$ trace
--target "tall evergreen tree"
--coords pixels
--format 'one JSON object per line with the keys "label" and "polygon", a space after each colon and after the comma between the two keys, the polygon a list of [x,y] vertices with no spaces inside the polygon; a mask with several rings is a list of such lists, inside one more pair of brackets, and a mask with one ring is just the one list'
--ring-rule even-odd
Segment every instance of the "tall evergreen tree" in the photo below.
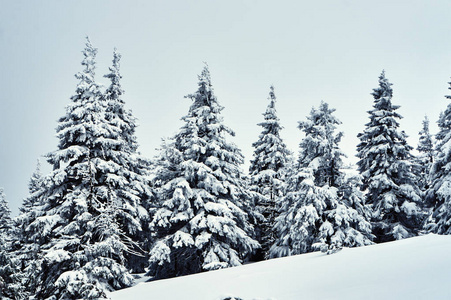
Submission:
{"label": "tall evergreen tree", "polygon": [[0,232],[4,234],[9,234],[11,230],[12,221],[10,216],[11,212],[7,203],[3,188],[0,188]]}
{"label": "tall evergreen tree", "polygon": [[402,239],[416,235],[421,226],[423,215],[421,208],[421,200],[420,193],[413,170],[412,156],[410,152],[413,148],[407,144],[405,132],[399,132],[399,124],[397,120],[403,118],[395,111],[400,107],[391,103],[393,94],[392,85],[385,76],[384,70],[379,78],[379,87],[373,90],[374,104],[372,110],[368,112],[370,120],[363,132],[357,135],[361,142],[357,145],[358,169],[363,178],[363,187],[367,192],[367,203],[372,205],[373,213],[372,219],[373,223],[373,232],[376,237],[375,242],[383,242]]}
{"label": "tall evergreen tree", "polygon": [[430,171],[432,164],[434,160],[434,146],[433,137],[429,130],[429,120],[426,115],[422,123],[422,129],[419,133],[419,142],[417,148],[419,154],[416,158],[417,163],[418,167],[418,185],[421,190],[425,191],[429,188],[430,182]]}
{"label": "tall evergreen tree", "polygon": [[225,126],[221,114],[223,107],[219,105],[211,84],[210,73],[206,65],[199,77],[198,89],[194,94],[186,96],[193,101],[187,115],[182,118],[184,125],[171,141],[163,147],[157,166],[155,181],[159,188],[157,195],[161,205],[156,212],[152,224],[159,238],[150,252],[150,261],[149,274],[158,278],[164,278],[241,265],[245,254],[257,248],[259,244],[249,236],[251,229],[245,209],[246,205],[245,201],[251,198],[244,181],[240,167],[243,162],[243,156],[236,146],[226,140],[226,134],[234,134],[232,130]]}
{"label": "tall evergreen tree", "polygon": [[[439,131],[436,136],[436,158],[432,165],[431,174],[431,185],[427,193],[427,201],[433,208],[432,214],[427,221],[426,229],[431,232],[441,234],[451,234],[451,210],[449,209],[451,205],[451,174],[449,171],[451,167],[451,150],[450,146],[451,140],[451,104],[448,104],[447,108],[440,116],[438,121]],[[447,95],[446,98],[451,100],[451,95]],[[449,88],[451,91],[451,82],[449,82],[450,86]]]}
{"label": "tall evergreen tree", "polygon": [[29,235],[29,226],[36,218],[44,215],[43,206],[43,195],[45,188],[44,178],[41,172],[41,165],[39,159],[36,168],[31,177],[28,185],[29,195],[24,199],[21,207],[20,208],[20,213],[14,220],[17,229],[16,232],[14,250],[14,255],[21,261],[21,271],[24,289],[29,296],[34,295],[38,284],[38,280],[41,270],[42,254],[40,254],[40,245],[39,234],[37,231],[33,236]]}
{"label": "tall evergreen tree", "polygon": [[285,169],[287,162],[287,158],[290,154],[285,144],[279,135],[282,128],[279,118],[277,117],[275,105],[276,99],[273,86],[271,86],[268,99],[270,102],[264,114],[264,122],[257,124],[263,128],[257,142],[253,143],[254,151],[254,155],[249,169],[252,188],[264,197],[258,198],[257,209],[264,217],[263,222],[257,226],[256,230],[258,239],[262,247],[261,252],[256,255],[256,259],[260,260],[268,257],[268,253],[270,246],[274,243],[275,239],[274,231],[275,219],[278,214],[279,200],[283,195],[284,191]]}
{"label": "tall evergreen tree", "polygon": [[[130,250],[128,246],[131,242],[126,233],[140,230],[140,222],[138,218],[140,205],[133,191],[129,191],[130,198],[123,197],[121,193],[117,192],[119,184],[128,184],[124,169],[128,162],[120,153],[120,128],[111,125],[106,117],[107,101],[94,77],[96,50],[87,39],[82,63],[84,70],[75,76],[80,81],[64,116],[60,118],[57,130],[59,141],[58,149],[47,156],[48,162],[53,166],[53,170],[45,179],[45,184],[41,195],[43,204],[40,210],[43,214],[37,217],[26,229],[28,237],[40,242],[38,257],[41,257],[39,285],[35,295],[40,299],[52,296],[57,299],[97,299],[106,296],[105,292],[129,286],[134,282],[124,265],[124,254]],[[129,203],[126,199],[133,199]]]}
{"label": "tall evergreen tree", "polygon": [[43,175],[41,171],[41,163],[39,159],[38,158],[35,171],[32,173],[28,186],[29,194],[32,194],[37,191],[42,187],[43,181]]}
{"label": "tall evergreen tree", "polygon": [[289,176],[288,185],[288,191],[282,202],[281,214],[277,219],[276,227],[278,231],[278,238],[270,250],[271,257],[277,257],[310,252],[316,249],[331,252],[344,246],[353,247],[371,244],[371,227],[362,208],[364,201],[356,191],[353,181],[344,179],[344,175],[341,170],[343,153],[338,146],[343,133],[335,133],[336,126],[342,123],[333,115],[334,109],[330,109],[327,103],[322,102],[319,109],[313,109],[305,121],[298,123],[305,136],[300,145],[300,152],[297,166]]}
{"label": "tall evergreen tree", "polygon": [[0,188],[0,298],[5,300],[10,299],[25,299],[24,289],[21,283],[21,276],[17,259],[13,258],[11,254],[12,252],[11,240],[12,228],[12,222],[8,205],[6,201],[4,192],[2,188]]}
{"label": "tall evergreen tree", "polygon": [[136,135],[136,120],[131,111],[125,109],[125,102],[122,98],[124,91],[121,86],[120,81],[122,77],[120,73],[120,64],[121,54],[114,49],[112,66],[109,68],[110,72],[103,76],[110,79],[111,83],[105,92],[106,108],[106,122],[110,128],[107,145],[110,151],[105,151],[104,158],[109,163],[102,171],[104,175],[104,183],[109,184],[114,191],[116,202],[114,206],[119,207],[116,218],[119,222],[121,228],[131,239],[137,243],[133,245],[133,254],[126,253],[127,267],[135,272],[144,272],[148,259],[146,254],[150,249],[151,240],[149,228],[150,219],[148,211],[152,210],[152,195],[147,178],[150,162],[138,153],[138,145]]}

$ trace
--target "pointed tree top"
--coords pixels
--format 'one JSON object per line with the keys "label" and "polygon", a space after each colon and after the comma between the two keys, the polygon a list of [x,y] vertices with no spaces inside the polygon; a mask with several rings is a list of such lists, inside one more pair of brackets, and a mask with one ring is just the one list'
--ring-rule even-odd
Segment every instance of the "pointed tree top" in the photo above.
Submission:
{"label": "pointed tree top", "polygon": [[82,52],[84,56],[84,58],[81,63],[85,67],[83,71],[76,74],[75,76],[77,79],[84,80],[88,82],[94,82],[95,71],[95,60],[97,53],[97,48],[94,48],[91,42],[90,41],[89,37],[86,37],[86,41],[84,50]]}
{"label": "pointed tree top", "polygon": [[212,85],[211,84],[211,77],[208,64],[205,62],[204,61],[204,66],[202,72],[201,71],[201,75],[198,76],[199,80],[199,86],[205,84],[208,86]]}
{"label": "pointed tree top", "polygon": [[120,52],[118,51],[116,47],[113,50],[113,65],[115,68],[119,70],[120,66],[120,61],[122,56]]}
{"label": "pointed tree top", "polygon": [[373,93],[371,93],[376,100],[378,99],[387,97],[388,99],[385,100],[390,100],[390,99],[393,95],[393,91],[391,87],[393,85],[388,80],[385,75],[385,70],[382,70],[381,74],[379,77],[379,87],[374,89],[373,88]]}
{"label": "pointed tree top", "polygon": [[422,123],[423,127],[423,131],[429,131],[429,119],[427,115],[425,115],[423,120]]}
{"label": "pointed tree top", "polygon": [[266,113],[270,113],[271,112],[267,110],[270,109],[272,109],[271,110],[275,108],[276,96],[275,97],[274,87],[275,86],[271,85],[268,99],[270,102],[267,109]]}
{"label": "pointed tree top", "polygon": [[270,92],[269,94],[271,99],[275,100],[276,99],[274,91],[274,85],[271,85],[270,88]]}
{"label": "pointed tree top", "polygon": [[329,112],[331,113],[336,111],[337,110],[333,108],[329,110],[329,106],[328,103],[323,100],[321,100],[320,104],[320,108],[319,110],[323,112]]}
{"label": "pointed tree top", "polygon": [[85,56],[89,56],[86,54],[91,54],[89,55],[95,57],[97,53],[97,48],[93,47],[93,46],[88,36],[86,36],[85,50],[84,48],[83,52]]}
{"label": "pointed tree top", "polygon": [[208,66],[208,64],[204,62],[204,66],[202,71],[200,75],[197,76],[199,81],[198,85],[198,89],[195,93],[191,94],[185,96],[185,98],[189,98],[194,101],[191,107],[190,110],[194,110],[200,107],[205,106],[215,106],[219,113],[223,109],[217,102],[216,96],[214,94],[213,88],[211,82],[210,72]]}
{"label": "pointed tree top", "polygon": [[28,185],[30,195],[31,194],[35,192],[40,188],[42,181],[41,164],[40,159],[37,159],[36,169],[35,170],[32,174]]}
{"label": "pointed tree top", "polygon": [[113,55],[112,66],[109,67],[110,73],[103,76],[106,78],[109,78],[112,82],[113,85],[118,85],[119,87],[119,81],[122,77],[120,74],[120,61],[122,57],[121,53],[118,51],[116,47],[115,47],[113,51]]}
{"label": "pointed tree top", "polygon": [[0,188],[0,234],[10,229],[11,221],[11,220],[10,216],[11,212],[8,205],[3,188]]}
{"label": "pointed tree top", "polygon": [[41,161],[38,157],[36,165],[35,173],[41,173]]}

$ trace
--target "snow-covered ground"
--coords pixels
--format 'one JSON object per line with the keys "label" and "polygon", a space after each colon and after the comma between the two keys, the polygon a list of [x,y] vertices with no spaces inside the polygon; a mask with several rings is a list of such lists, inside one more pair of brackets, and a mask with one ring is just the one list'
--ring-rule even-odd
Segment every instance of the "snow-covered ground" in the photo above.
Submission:
{"label": "snow-covered ground", "polygon": [[346,249],[331,255],[326,255],[319,252],[271,260],[238,267],[147,283],[140,283],[134,287],[109,294],[112,300],[135,300],[142,299],[165,300],[219,300],[229,296],[239,297],[244,300],[337,299],[451,299],[451,236],[428,235],[399,241],[358,248]]}

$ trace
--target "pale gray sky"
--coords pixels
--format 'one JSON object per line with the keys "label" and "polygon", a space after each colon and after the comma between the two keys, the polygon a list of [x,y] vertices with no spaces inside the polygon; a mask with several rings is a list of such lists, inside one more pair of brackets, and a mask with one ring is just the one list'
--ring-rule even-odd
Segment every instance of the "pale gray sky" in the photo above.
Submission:
{"label": "pale gray sky", "polygon": [[451,73],[451,1],[395,1],[302,1],[253,1],[249,0],[213,1],[26,1],[0,0],[0,186],[4,188],[14,214],[27,192],[27,184],[39,156],[56,149],[55,127],[78,83],[73,75],[82,69],[81,63],[86,34],[98,50],[97,80],[108,85],[103,76],[111,62],[114,46],[123,54],[122,71],[127,107],[132,109],[140,124],[137,134],[141,153],[148,157],[153,157],[162,137],[173,135],[181,125],[180,118],[186,113],[191,101],[182,97],[197,90],[197,77],[205,61],[209,64],[215,91],[220,103],[224,106],[225,123],[237,132],[234,142],[242,149],[248,163],[252,153],[251,143],[256,140],[261,130],[256,124],[262,120],[270,85],[275,85],[278,114],[284,128],[282,135],[290,149],[296,152],[301,136],[296,123],[304,119],[312,107],[324,100],[337,110],[345,136],[341,144],[350,161],[355,162],[356,135],[362,131],[372,105],[371,93],[383,68],[393,85],[395,104],[401,105],[399,111],[404,117],[400,126],[410,137],[410,143],[416,147],[422,118],[427,114],[434,126],[439,114],[449,102],[443,96],[451,93],[448,89]]}

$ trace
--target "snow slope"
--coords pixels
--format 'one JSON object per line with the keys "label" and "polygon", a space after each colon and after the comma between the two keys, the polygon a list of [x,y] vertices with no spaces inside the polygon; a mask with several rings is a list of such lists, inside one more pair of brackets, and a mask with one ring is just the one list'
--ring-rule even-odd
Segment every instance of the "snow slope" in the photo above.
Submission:
{"label": "snow slope", "polygon": [[147,283],[140,283],[134,287],[109,294],[112,300],[140,299],[169,300],[191,299],[196,300],[220,300],[227,296],[234,296],[247,300],[330,299],[451,299],[451,236],[427,235],[399,241],[358,248],[346,249],[331,255],[326,255],[318,252],[277,259],[221,270]]}

